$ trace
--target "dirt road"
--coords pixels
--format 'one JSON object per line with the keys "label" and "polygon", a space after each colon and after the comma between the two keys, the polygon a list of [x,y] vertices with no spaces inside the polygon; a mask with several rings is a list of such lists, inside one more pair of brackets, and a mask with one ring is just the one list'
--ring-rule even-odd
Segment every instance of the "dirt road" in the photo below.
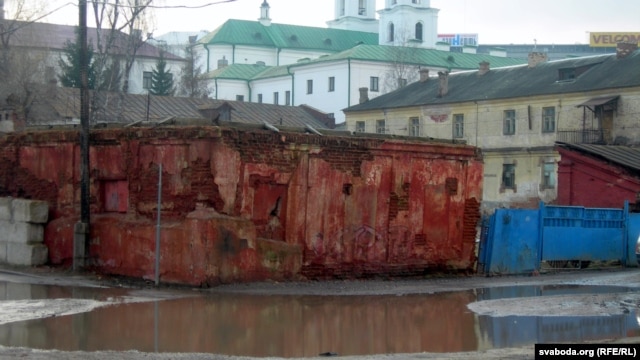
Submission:
{"label": "dirt road", "polygon": [[[565,315],[570,316],[619,314],[631,311],[640,312],[640,272],[637,268],[585,270],[543,274],[538,276],[472,277],[443,277],[424,279],[413,279],[387,280],[307,282],[238,284],[221,286],[203,291],[210,293],[276,294],[301,295],[349,295],[420,294],[464,290],[475,288],[520,285],[614,285],[630,287],[639,291],[620,294],[592,294],[552,296],[530,298],[487,300],[470,304],[469,308],[477,313],[495,316],[514,315]],[[100,277],[93,274],[77,274],[51,269],[13,269],[0,269],[0,281],[46,284],[90,286],[129,286],[141,288],[143,296],[136,296],[136,302],[146,296],[150,298],[171,296],[166,288],[150,289],[144,284],[113,278]],[[72,352],[46,351],[33,349],[0,347],[0,359],[132,359],[213,359],[236,360],[254,358],[204,354],[185,353],[179,354],[129,352]],[[480,352],[450,353],[389,354],[339,357],[353,360],[380,359],[534,359],[533,346],[515,348],[495,349]],[[45,309],[35,304],[33,309],[19,312],[12,309],[10,303],[0,301],[0,321],[20,321],[19,313],[44,316],[63,315],[70,312],[90,310],[92,304],[82,303],[60,303],[58,307],[48,304]],[[628,343],[639,342],[640,338],[609,339],[608,342]]]}

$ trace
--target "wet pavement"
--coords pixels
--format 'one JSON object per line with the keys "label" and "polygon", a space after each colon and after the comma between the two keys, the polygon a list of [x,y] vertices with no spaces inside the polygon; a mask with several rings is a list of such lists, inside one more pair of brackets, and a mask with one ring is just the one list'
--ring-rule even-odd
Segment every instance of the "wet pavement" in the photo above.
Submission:
{"label": "wet pavement", "polygon": [[[269,295],[182,290],[160,291],[152,289],[136,289],[50,285],[38,283],[18,283],[0,278],[0,345],[4,346],[67,351],[134,350],[153,353],[204,353],[246,356],[309,357],[328,352],[349,355],[434,352],[438,353],[461,352],[524,346],[542,342],[580,342],[640,335],[636,308],[624,314],[608,316],[496,316],[478,315],[468,309],[467,305],[476,301],[547,296],[623,293],[635,293],[639,288],[582,284],[494,286],[466,290],[416,294],[331,296],[323,295]],[[30,311],[30,317],[19,316],[11,320],[16,311]],[[56,307],[62,308],[60,312],[45,312]]]}

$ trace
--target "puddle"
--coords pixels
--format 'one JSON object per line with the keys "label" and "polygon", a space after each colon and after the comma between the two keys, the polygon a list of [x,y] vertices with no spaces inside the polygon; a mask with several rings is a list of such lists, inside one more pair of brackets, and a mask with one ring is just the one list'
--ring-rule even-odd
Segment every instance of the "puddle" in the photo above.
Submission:
{"label": "puddle", "polygon": [[[551,287],[519,286],[422,295],[386,296],[267,296],[228,294],[212,294],[178,299],[114,305],[79,314],[18,322],[0,325],[0,345],[45,349],[94,351],[101,350],[137,350],[147,352],[197,352],[244,356],[310,357],[329,351],[344,355],[356,355],[392,353],[447,352],[470,351],[526,345],[541,342],[567,342],[640,335],[635,313],[602,317],[555,317],[515,316],[499,317],[479,316],[468,310],[466,305],[474,301],[512,297],[621,292],[629,290],[621,287],[589,286],[557,286]],[[126,290],[115,294],[99,289],[75,289],[21,284],[25,289],[4,291],[4,299],[14,300],[22,296],[37,296],[41,298],[81,297],[95,299],[126,295]]]}

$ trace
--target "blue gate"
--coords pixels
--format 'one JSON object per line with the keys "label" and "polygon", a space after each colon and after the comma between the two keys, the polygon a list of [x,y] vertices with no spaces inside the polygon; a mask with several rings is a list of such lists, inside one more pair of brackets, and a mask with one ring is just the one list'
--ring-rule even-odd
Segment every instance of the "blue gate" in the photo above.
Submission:
{"label": "blue gate", "polygon": [[583,263],[594,261],[603,261],[618,260],[623,265],[636,264],[634,250],[638,234],[632,234],[640,217],[631,217],[632,223],[630,227],[628,204],[622,209],[608,209],[567,206],[547,206],[541,203],[538,210],[516,209],[498,209],[489,219],[487,223],[488,229],[482,232],[478,260],[478,272],[485,273],[514,274],[538,271],[542,261],[553,262],[564,262],[573,261]]}

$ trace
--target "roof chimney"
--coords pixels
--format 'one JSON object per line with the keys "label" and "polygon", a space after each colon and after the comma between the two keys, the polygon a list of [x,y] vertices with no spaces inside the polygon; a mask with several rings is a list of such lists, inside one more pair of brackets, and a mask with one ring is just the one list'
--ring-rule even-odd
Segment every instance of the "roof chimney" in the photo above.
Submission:
{"label": "roof chimney", "polygon": [[359,88],[360,95],[359,102],[361,104],[368,101],[369,100],[368,93],[368,88],[366,87],[363,87]]}
{"label": "roof chimney", "polygon": [[449,72],[438,72],[439,82],[438,97],[442,97],[446,95],[448,92],[448,78]]}
{"label": "roof chimney", "polygon": [[483,75],[489,72],[490,70],[490,63],[486,61],[483,61],[479,63],[479,66],[478,75]]}
{"label": "roof chimney", "polygon": [[547,55],[546,53],[538,52],[530,52],[528,56],[528,67],[530,68],[534,68],[539,64],[547,61]]}
{"label": "roof chimney", "polygon": [[422,82],[427,82],[429,78],[429,69],[420,69],[419,72],[419,81]]}
{"label": "roof chimney", "polygon": [[637,50],[638,48],[638,43],[636,42],[619,42],[618,44],[617,42],[616,53],[616,57],[617,59],[621,59],[626,57],[631,53]]}

